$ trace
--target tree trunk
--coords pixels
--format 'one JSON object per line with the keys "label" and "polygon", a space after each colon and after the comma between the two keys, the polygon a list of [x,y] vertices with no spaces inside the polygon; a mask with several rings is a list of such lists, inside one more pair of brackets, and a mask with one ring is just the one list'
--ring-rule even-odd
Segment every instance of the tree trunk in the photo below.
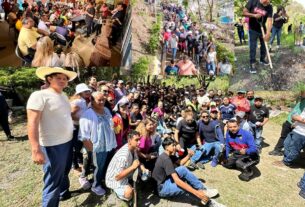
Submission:
{"label": "tree trunk", "polygon": [[200,7],[200,0],[197,0],[198,6],[198,11],[200,23],[202,21],[202,17]]}

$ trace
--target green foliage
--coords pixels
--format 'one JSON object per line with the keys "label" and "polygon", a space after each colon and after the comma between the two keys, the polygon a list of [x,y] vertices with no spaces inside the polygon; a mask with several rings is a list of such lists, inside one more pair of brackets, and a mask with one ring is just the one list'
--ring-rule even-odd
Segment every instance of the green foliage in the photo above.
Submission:
{"label": "green foliage", "polygon": [[293,89],[293,90],[295,93],[299,93],[305,91],[305,83],[303,82],[299,82],[297,83],[296,83]]}
{"label": "green foliage", "polygon": [[216,46],[217,52],[217,59],[220,61],[225,59],[226,57],[233,66],[234,64],[234,52],[227,49],[222,43],[218,42],[216,42],[217,48]]}
{"label": "green foliage", "polygon": [[[194,84],[198,89],[201,85],[197,77],[193,76],[170,76],[172,77],[168,77],[161,82],[166,82],[166,85],[174,85],[177,87],[182,87],[188,85]],[[220,89],[224,91],[227,91],[229,87],[229,77],[227,76],[220,76],[222,77],[217,77],[215,80],[210,82],[208,89],[212,89],[217,90],[215,89]]]}
{"label": "green foliage", "polygon": [[154,55],[159,47],[160,43],[159,38],[161,29],[161,25],[162,15],[158,14],[156,23],[153,24],[151,30],[151,34],[148,45],[148,52]]}
{"label": "green foliage", "polygon": [[147,56],[143,56],[139,58],[137,62],[135,62],[132,66],[132,70],[131,74],[133,78],[145,76],[148,74],[148,70],[150,62],[150,58],[146,57]]}
{"label": "green foliage", "polygon": [[21,68],[17,69],[1,68],[0,71],[0,85],[6,86],[23,87],[35,87],[40,82],[36,75],[35,74],[35,68]]}
{"label": "green foliage", "polygon": [[279,124],[280,125],[284,123],[287,119],[288,113],[286,112],[284,112],[282,113],[277,116],[270,118],[270,121],[276,124]]}

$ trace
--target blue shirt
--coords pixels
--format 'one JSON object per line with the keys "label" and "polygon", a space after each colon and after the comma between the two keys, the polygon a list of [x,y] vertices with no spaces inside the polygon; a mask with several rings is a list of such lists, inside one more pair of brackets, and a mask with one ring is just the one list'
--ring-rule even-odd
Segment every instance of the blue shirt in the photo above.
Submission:
{"label": "blue shirt", "polygon": [[231,151],[239,151],[242,149],[246,149],[246,154],[249,155],[255,153],[257,153],[257,148],[255,144],[253,135],[249,132],[242,129],[238,129],[240,130],[235,134],[233,134],[228,131],[227,130],[226,137],[226,158],[228,158]]}
{"label": "blue shirt", "polygon": [[168,75],[177,75],[178,73],[178,68],[175,64],[175,66],[172,66],[168,65],[165,69],[165,73]]}
{"label": "blue shirt", "polygon": [[229,120],[233,118],[235,113],[236,107],[235,105],[231,104],[230,104],[226,106],[225,105],[221,105],[219,108],[220,111],[222,116],[222,120]]}

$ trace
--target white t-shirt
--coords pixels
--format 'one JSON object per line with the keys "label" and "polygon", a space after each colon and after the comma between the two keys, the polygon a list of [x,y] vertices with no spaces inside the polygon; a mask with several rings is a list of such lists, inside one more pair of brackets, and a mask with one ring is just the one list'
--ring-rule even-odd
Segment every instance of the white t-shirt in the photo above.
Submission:
{"label": "white t-shirt", "polygon": [[[80,99],[76,99],[71,102],[71,105],[74,105],[78,107],[79,109],[76,114],[76,115],[79,119],[82,115],[88,108],[87,104],[85,99],[81,98]],[[73,121],[74,125],[79,125],[79,121]]]}
{"label": "white t-shirt", "polygon": [[217,55],[216,51],[212,52],[209,52],[207,55],[207,61],[210,62],[215,62],[216,58],[216,53]]}
{"label": "white t-shirt", "polygon": [[41,146],[53,146],[62,144],[67,142],[72,139],[73,131],[73,123],[71,115],[71,107],[67,96],[63,93],[59,94],[49,89],[44,89],[46,90],[37,91],[31,94],[27,104],[27,109],[37,110],[42,112],[41,117],[39,121],[39,142]]}
{"label": "white t-shirt", "polygon": [[200,106],[204,103],[209,103],[210,101],[209,97],[206,95],[202,96],[197,96],[197,99]]}
{"label": "white t-shirt", "polygon": [[177,48],[178,46],[178,37],[176,36],[171,36],[169,40],[170,48]]}
{"label": "white t-shirt", "polygon": [[[294,123],[295,127],[293,131],[303,136],[305,136],[305,124],[300,122],[296,122]],[[303,111],[300,115],[304,120],[305,118],[305,110],[303,110]]]}

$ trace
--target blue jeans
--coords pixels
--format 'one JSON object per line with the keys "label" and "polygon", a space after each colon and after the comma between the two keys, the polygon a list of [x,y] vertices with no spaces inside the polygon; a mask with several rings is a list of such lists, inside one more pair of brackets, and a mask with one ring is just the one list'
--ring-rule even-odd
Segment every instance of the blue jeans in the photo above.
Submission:
{"label": "blue jeans", "polygon": [[97,186],[101,185],[103,179],[104,179],[107,167],[108,166],[105,166],[107,159],[108,156],[110,152],[93,152],[93,163],[95,168],[94,173],[94,181],[92,185],[93,187],[97,187]]}
{"label": "blue jeans", "polygon": [[241,45],[243,40],[245,41],[244,35],[244,31],[242,30],[243,31],[238,31],[238,35],[240,42]]}
{"label": "blue jeans", "polygon": [[248,122],[254,133],[254,140],[257,148],[259,149],[261,148],[262,138],[263,127],[259,126],[257,126],[251,122],[250,121]]}
{"label": "blue jeans", "polygon": [[176,58],[176,56],[177,48],[172,48],[172,59],[175,60]]}
{"label": "blue jeans", "polygon": [[[206,188],[200,180],[191,172],[184,166],[180,166],[175,169],[177,174],[179,175],[180,179],[186,182],[190,185],[195,189],[199,190],[200,189],[206,189]],[[168,178],[168,179],[164,181],[164,183],[160,185],[159,192],[159,196],[162,197],[169,197],[181,195],[187,192],[176,185],[172,178]]]}
{"label": "blue jeans", "polygon": [[42,207],[53,207],[59,205],[59,198],[69,191],[70,182],[68,175],[70,171],[72,163],[72,141],[63,144],[47,147],[41,147],[42,151],[44,154],[47,162],[43,166],[44,176],[43,178],[44,184],[42,196]]}
{"label": "blue jeans", "polygon": [[209,155],[209,154],[214,148],[214,152],[213,159],[219,160],[218,159],[222,151],[221,142],[217,141],[216,142],[208,143],[207,142],[202,145],[199,150],[196,150],[194,154],[191,158],[191,162],[194,163],[198,162],[204,154],[205,155]]}
{"label": "blue jeans", "polygon": [[305,136],[299,134],[293,131],[291,132],[290,132],[284,142],[284,157],[283,162],[287,165],[291,165],[294,160],[298,158],[299,155],[301,150],[305,147]]}
{"label": "blue jeans", "polygon": [[257,41],[259,38],[260,44],[260,60],[265,60],[266,56],[266,50],[262,34],[252,30],[249,30],[250,42],[250,64],[252,64],[256,62],[256,57]]}
{"label": "blue jeans", "polygon": [[270,41],[270,45],[272,45],[276,35],[277,38],[277,43],[278,47],[280,44],[281,32],[282,28],[278,28],[273,26],[272,29],[272,33]]}
{"label": "blue jeans", "polygon": [[216,66],[215,62],[211,61],[211,62],[206,64],[208,65],[206,66],[208,74],[209,74],[210,71],[213,71],[215,75],[216,70]]}
{"label": "blue jeans", "polygon": [[300,181],[301,189],[301,190],[305,192],[305,171],[304,174]]}

